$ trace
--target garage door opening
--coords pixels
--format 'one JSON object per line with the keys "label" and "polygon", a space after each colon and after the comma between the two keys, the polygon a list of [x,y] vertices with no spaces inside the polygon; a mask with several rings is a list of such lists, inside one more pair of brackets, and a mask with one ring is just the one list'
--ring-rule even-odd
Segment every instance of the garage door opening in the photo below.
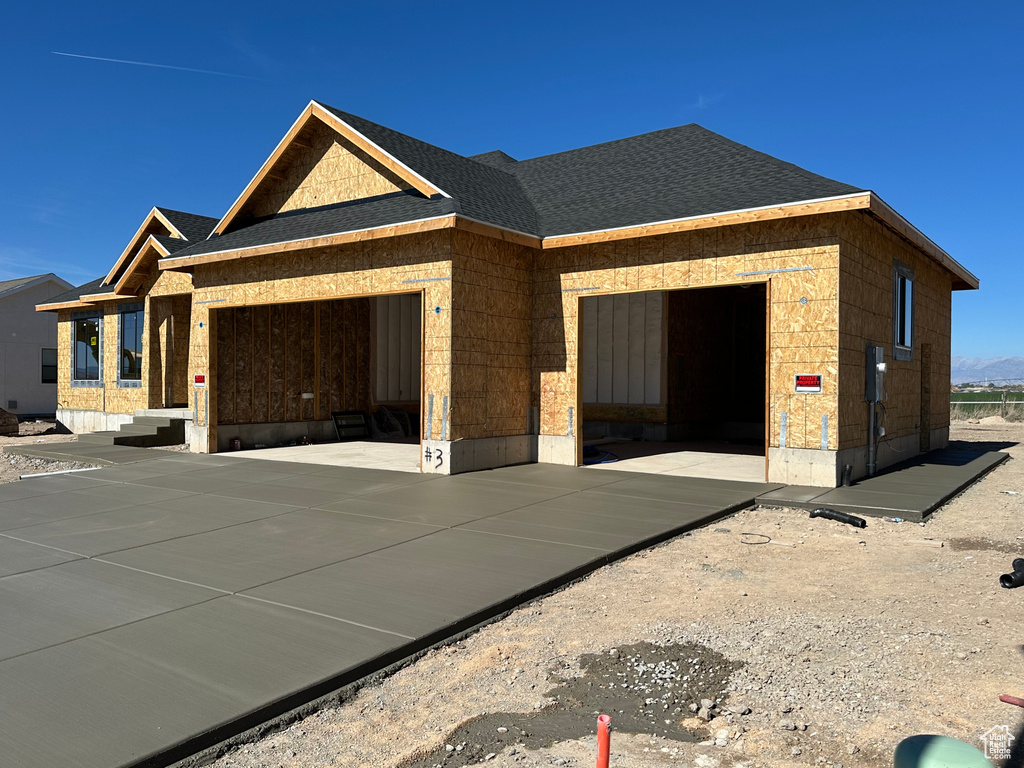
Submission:
{"label": "garage door opening", "polygon": [[277,459],[321,464],[419,471],[420,380],[422,336],[421,299],[419,293],[222,309],[217,311],[217,451],[263,459]]}
{"label": "garage door opening", "polygon": [[587,467],[761,482],[765,477],[765,405],[767,369],[767,292],[765,284],[637,293],[583,298],[580,338],[581,462]]}

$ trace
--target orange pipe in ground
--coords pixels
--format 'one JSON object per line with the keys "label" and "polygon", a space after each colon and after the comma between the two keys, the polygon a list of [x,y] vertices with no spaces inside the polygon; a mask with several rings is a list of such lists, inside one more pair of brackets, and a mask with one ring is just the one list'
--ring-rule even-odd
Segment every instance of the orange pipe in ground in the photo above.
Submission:
{"label": "orange pipe in ground", "polygon": [[610,720],[610,716],[602,714],[598,718],[597,747],[597,768],[608,768],[609,763],[610,741],[610,734],[609,730]]}

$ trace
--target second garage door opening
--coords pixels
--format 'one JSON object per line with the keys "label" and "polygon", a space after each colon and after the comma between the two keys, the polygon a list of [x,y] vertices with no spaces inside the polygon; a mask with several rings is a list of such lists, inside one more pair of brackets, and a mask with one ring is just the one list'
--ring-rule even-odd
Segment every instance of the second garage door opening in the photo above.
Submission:
{"label": "second garage door opening", "polygon": [[645,472],[759,481],[765,477],[766,285],[751,285],[612,295],[583,299],[580,341],[580,388],[582,415],[582,462],[589,466]]}

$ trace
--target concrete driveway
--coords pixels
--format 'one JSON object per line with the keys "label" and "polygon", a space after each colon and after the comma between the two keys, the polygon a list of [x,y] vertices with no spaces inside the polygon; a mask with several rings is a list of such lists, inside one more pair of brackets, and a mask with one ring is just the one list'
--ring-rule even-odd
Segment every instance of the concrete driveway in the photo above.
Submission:
{"label": "concrete driveway", "polygon": [[365,676],[616,558],[743,507],[776,485],[527,465],[453,477],[150,451],[140,461],[93,471],[24,480],[0,489],[0,764],[19,767],[166,765]]}

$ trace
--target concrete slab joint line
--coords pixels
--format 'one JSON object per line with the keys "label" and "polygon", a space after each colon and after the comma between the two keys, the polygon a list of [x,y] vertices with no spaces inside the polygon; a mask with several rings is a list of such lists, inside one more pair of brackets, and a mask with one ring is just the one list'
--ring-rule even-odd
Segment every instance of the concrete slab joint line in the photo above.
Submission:
{"label": "concrete slab joint line", "polygon": [[787,424],[788,416],[787,412],[781,412],[780,417],[780,425],[779,448],[786,448],[786,442]]}
{"label": "concrete slab joint line", "polygon": [[441,435],[440,439],[443,441],[447,441],[448,411],[448,405],[449,399],[447,395],[444,395],[442,401],[442,414]]}
{"label": "concrete slab joint line", "polygon": [[434,396],[434,394],[428,394],[428,408],[425,433],[425,439],[429,441],[432,437],[432,428]]}
{"label": "concrete slab joint line", "polygon": [[820,444],[821,450],[828,450],[828,414],[823,414],[821,418],[821,440]]}
{"label": "concrete slab joint line", "polygon": [[[152,460],[90,473],[43,478],[0,487],[0,571],[28,568],[5,586],[16,625],[31,631],[0,636],[0,668],[7,718],[0,718],[1,763],[33,768],[69,765],[169,765],[305,706],[581,578],[614,561],[757,503],[831,507],[855,513],[922,518],[1009,456],[992,452],[935,451],[849,488],[817,488],[646,475],[611,482],[598,470],[525,464],[458,480],[344,467],[310,473],[306,464],[225,457],[169,456],[164,452],[124,449]],[[309,508],[274,503],[266,492],[274,491]],[[139,487],[152,494],[149,505],[137,506]],[[53,600],[36,600],[39,588],[48,584]],[[67,612],[66,607],[84,601],[86,610]],[[54,739],[53,722],[65,726]]]}

